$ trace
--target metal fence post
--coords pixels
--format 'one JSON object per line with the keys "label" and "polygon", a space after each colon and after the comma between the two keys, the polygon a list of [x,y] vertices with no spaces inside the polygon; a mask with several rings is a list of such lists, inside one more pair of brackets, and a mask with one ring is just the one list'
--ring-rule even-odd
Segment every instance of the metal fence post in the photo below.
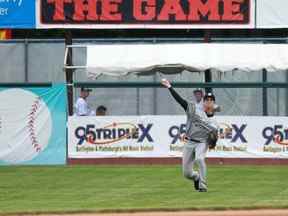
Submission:
{"label": "metal fence post", "polygon": [[136,104],[137,102],[136,107],[137,111],[136,109],[136,115],[140,115],[140,89],[138,88],[136,88]]}
{"label": "metal fence post", "polygon": [[[153,115],[156,115],[157,113],[157,102],[158,104],[157,95],[157,89],[155,88],[153,88]],[[155,84],[157,80],[157,78],[155,74],[154,73],[153,80]]]}
{"label": "metal fence post", "polygon": [[[262,101],[263,107],[263,116],[267,116],[268,114],[268,98],[267,89],[268,88],[264,87],[263,86],[262,97],[263,103]],[[262,82],[265,83],[267,82],[267,71],[268,70],[264,69],[262,71]]]}
{"label": "metal fence post", "polygon": [[[73,114],[73,69],[65,69],[66,79],[67,90],[68,98],[68,112],[69,116],[72,116]],[[70,45],[72,45],[72,34],[69,30],[65,32],[65,46]],[[71,66],[73,65],[72,54],[72,48],[69,48],[67,58],[67,62],[65,63],[69,66]]]}
{"label": "metal fence post", "polygon": [[[207,69],[209,70],[205,70],[205,76],[204,74],[205,78],[205,83],[211,83],[212,81],[212,75],[211,70]],[[205,87],[205,92],[208,93],[209,92],[213,92],[213,89],[209,87],[207,87],[206,89]]]}
{"label": "metal fence post", "polygon": [[285,79],[286,83],[286,87],[287,85],[285,92],[285,99],[286,103],[284,104],[286,104],[285,109],[285,115],[288,116],[288,70],[286,70],[286,81]]}
{"label": "metal fence post", "polygon": [[29,61],[28,53],[29,55],[28,50],[28,39],[25,39],[24,44],[24,65],[25,63],[24,68],[24,78],[25,82],[29,82],[29,77],[28,72],[29,74],[28,67],[28,59]]}

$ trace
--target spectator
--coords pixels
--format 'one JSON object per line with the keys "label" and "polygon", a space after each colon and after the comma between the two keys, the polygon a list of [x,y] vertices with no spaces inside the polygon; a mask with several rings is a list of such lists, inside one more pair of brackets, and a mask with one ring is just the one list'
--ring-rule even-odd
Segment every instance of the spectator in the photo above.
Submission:
{"label": "spectator", "polygon": [[105,106],[101,105],[97,107],[96,112],[96,116],[105,116],[106,114],[107,108]]}
{"label": "spectator", "polygon": [[86,88],[82,87],[80,93],[80,95],[76,102],[75,107],[75,112],[76,116],[89,116],[95,114],[90,108],[87,102],[87,97],[88,99],[89,93],[93,90]]}
{"label": "spectator", "polygon": [[195,89],[193,92],[195,100],[195,105],[196,109],[204,111],[203,110],[203,92],[202,90],[198,88],[199,89]]}

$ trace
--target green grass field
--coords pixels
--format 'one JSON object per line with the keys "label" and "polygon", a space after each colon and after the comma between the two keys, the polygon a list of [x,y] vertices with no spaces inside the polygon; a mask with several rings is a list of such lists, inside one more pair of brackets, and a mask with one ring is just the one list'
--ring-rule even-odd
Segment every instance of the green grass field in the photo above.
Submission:
{"label": "green grass field", "polygon": [[208,177],[209,193],[201,193],[194,191],[191,183],[182,177],[180,166],[121,166],[117,167],[99,166],[75,166],[71,167],[55,166],[48,167],[40,166],[30,167],[24,166],[0,167],[0,214],[10,213],[31,212],[79,212],[125,210],[170,209],[228,209],[251,208],[288,208],[288,167],[280,166],[209,166]]}

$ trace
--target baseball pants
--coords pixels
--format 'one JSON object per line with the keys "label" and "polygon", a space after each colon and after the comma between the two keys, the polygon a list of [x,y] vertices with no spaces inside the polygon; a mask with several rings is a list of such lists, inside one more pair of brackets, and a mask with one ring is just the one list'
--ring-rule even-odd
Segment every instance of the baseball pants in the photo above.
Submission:
{"label": "baseball pants", "polygon": [[[185,144],[183,151],[182,165],[183,171],[183,175],[188,179],[195,181],[199,180],[199,188],[202,189],[207,189],[207,183],[206,179],[207,171],[205,160],[206,154],[208,149],[208,145],[205,143],[199,143],[189,142]],[[197,164],[199,168],[199,172],[193,170],[195,164]]]}

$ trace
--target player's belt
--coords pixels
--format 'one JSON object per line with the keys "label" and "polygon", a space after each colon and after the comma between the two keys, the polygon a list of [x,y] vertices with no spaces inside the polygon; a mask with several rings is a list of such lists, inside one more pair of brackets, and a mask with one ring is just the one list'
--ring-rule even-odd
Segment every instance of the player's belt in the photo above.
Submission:
{"label": "player's belt", "polygon": [[194,138],[186,137],[187,140],[190,141],[198,143],[200,143],[200,141],[198,140],[192,139]]}

